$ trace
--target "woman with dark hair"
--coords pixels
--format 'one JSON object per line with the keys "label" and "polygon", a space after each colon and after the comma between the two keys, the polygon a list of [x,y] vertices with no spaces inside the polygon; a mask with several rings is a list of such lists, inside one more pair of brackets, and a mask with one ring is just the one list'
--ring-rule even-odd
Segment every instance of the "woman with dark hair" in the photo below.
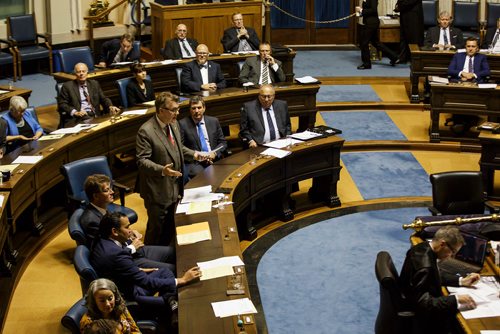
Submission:
{"label": "woman with dark hair", "polygon": [[134,77],[129,83],[126,88],[127,98],[129,106],[133,106],[142,103],[154,100],[155,96],[151,80],[146,80],[146,71],[143,65],[139,63],[135,63],[131,65],[131,72],[133,73]]}
{"label": "woman with dark hair", "polygon": [[127,334],[140,334],[140,331],[138,327],[130,314],[120,293],[115,283],[107,279],[101,278],[93,281],[90,285],[86,295],[86,301],[87,313],[84,314],[80,322],[80,332],[85,333],[86,327],[91,325],[95,320],[102,319],[109,319],[117,321],[120,325],[122,330],[118,333]]}

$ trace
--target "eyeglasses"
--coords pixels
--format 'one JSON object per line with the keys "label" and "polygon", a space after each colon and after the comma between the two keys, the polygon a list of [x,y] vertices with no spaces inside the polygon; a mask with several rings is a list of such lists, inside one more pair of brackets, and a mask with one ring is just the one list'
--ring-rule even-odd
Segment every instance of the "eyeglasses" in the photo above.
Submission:
{"label": "eyeglasses", "polygon": [[181,108],[168,109],[170,108],[163,107],[159,109],[162,110],[160,109],[166,110],[172,113],[178,113],[180,109]]}

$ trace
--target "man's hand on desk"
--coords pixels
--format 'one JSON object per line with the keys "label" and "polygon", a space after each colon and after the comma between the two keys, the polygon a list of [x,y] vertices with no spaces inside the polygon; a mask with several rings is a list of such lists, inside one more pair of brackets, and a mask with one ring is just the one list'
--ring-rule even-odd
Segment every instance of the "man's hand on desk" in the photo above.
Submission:
{"label": "man's hand on desk", "polygon": [[191,268],[185,272],[183,276],[179,278],[177,278],[177,286],[181,286],[186,284],[202,276],[202,274],[198,266]]}
{"label": "man's hand on desk", "polygon": [[109,109],[111,115],[115,115],[120,112],[120,109],[118,107],[114,106],[110,106]]}
{"label": "man's hand on desk", "polygon": [[203,84],[201,85],[201,89],[204,90],[214,91],[218,88],[217,87],[216,83],[209,83],[207,84]]}
{"label": "man's hand on desk", "polygon": [[106,62],[101,62],[97,64],[96,63],[95,67],[104,68],[106,68]]}
{"label": "man's hand on desk", "polygon": [[76,111],[73,115],[76,117],[86,117],[88,115],[86,111],[84,110],[79,110],[81,111]]}
{"label": "man's hand on desk", "polygon": [[256,141],[254,140],[250,140],[248,143],[249,147],[252,148],[257,147],[258,145]]}
{"label": "man's hand on desk", "polygon": [[477,306],[475,301],[468,295],[457,295],[457,301],[461,310],[466,310],[475,309]]}
{"label": "man's hand on desk", "polygon": [[470,287],[474,285],[479,282],[480,278],[480,275],[476,273],[472,273],[470,274],[469,274],[465,277],[461,279],[461,286]]}

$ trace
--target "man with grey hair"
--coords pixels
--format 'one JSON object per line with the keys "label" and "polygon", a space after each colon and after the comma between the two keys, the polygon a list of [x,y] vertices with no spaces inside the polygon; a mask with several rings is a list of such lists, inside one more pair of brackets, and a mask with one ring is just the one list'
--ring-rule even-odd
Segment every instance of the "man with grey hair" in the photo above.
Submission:
{"label": "man with grey hair", "polygon": [[438,22],[438,26],[433,27],[429,28],[426,34],[425,38],[424,45],[428,47],[432,47],[442,49],[460,49],[464,47],[464,43],[463,34],[461,30],[450,26],[453,20],[452,16],[446,11],[439,12]]}
{"label": "man with grey hair", "polygon": [[166,41],[163,54],[166,59],[171,59],[194,58],[195,56],[195,51],[198,44],[197,40],[187,37],[188,32],[186,24],[179,24],[176,28],[175,35],[176,33],[176,37],[172,39]]}
{"label": "man with grey hair", "polygon": [[475,301],[468,295],[453,295],[443,296],[441,285],[454,286],[465,286],[469,287],[478,282],[480,278],[479,274],[473,273],[465,277],[439,272],[438,262],[443,261],[455,255],[464,244],[464,240],[458,228],[453,226],[446,226],[439,229],[430,242],[423,242],[412,247],[407,253],[401,272],[399,284],[410,306],[415,312],[416,319],[413,323],[414,329],[413,333],[446,333],[453,332],[454,318],[458,310],[472,309],[476,307]]}

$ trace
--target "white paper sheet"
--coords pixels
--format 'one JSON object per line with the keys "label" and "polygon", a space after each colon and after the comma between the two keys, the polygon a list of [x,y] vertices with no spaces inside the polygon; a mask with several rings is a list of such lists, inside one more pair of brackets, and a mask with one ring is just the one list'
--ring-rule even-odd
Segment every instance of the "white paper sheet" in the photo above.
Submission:
{"label": "white paper sheet", "polygon": [[187,213],[187,212],[189,208],[190,203],[178,203],[176,210],[176,214],[178,214]]}
{"label": "white paper sheet", "polygon": [[98,124],[79,124],[73,127],[65,128],[58,129],[50,133],[53,134],[73,134],[78,133],[84,130],[85,130],[98,126]]}
{"label": "white paper sheet", "polygon": [[37,140],[42,141],[56,140],[61,138],[64,137],[64,134],[54,134],[56,135],[51,134],[49,135],[45,135],[41,137]]}
{"label": "white paper sheet", "polygon": [[242,260],[237,256],[229,256],[216,259],[209,261],[202,262],[198,262],[197,265],[200,269],[202,273],[200,280],[206,280],[215,278],[220,277],[229,276],[234,274],[233,266],[243,266],[244,264]]}
{"label": "white paper sheet", "polygon": [[448,291],[454,295],[467,294],[471,296],[476,303],[477,307],[472,310],[465,310],[460,312],[465,319],[470,319],[488,317],[495,317],[500,316],[500,301],[498,298],[499,286],[493,277],[483,276],[479,282],[471,288],[462,287],[458,288],[454,287],[448,287]]}
{"label": "white paper sheet", "polygon": [[319,80],[311,76],[303,76],[305,77],[296,78],[294,79],[300,83],[304,84],[313,83],[317,83],[318,81]]}
{"label": "white paper sheet", "polygon": [[0,170],[9,170],[11,173],[12,174],[14,170],[15,169],[20,165],[18,164],[11,164],[7,165],[0,165]]}
{"label": "white paper sheet", "polygon": [[0,208],[3,207],[4,199],[4,195],[0,195]]}
{"label": "white paper sheet", "polygon": [[200,201],[192,202],[188,203],[190,204],[187,212],[185,213],[189,215],[194,214],[206,212],[210,212],[212,207],[212,202],[211,200],[209,201]]}
{"label": "white paper sheet", "polygon": [[13,162],[13,164],[35,164],[42,159],[43,159],[43,156],[39,155],[35,156],[18,156]]}
{"label": "white paper sheet", "polygon": [[309,140],[318,137],[320,137],[322,134],[309,131],[303,131],[305,132],[300,132],[292,134],[291,137],[300,140]]}
{"label": "white paper sheet", "polygon": [[240,298],[242,299],[237,299],[218,302],[213,302],[212,307],[214,311],[215,316],[221,318],[238,315],[245,314],[253,314],[258,313],[252,301],[248,298]]}
{"label": "white paper sheet", "polygon": [[124,111],[121,115],[127,116],[125,115],[143,115],[147,113],[148,109],[136,109],[138,110],[134,110]]}
{"label": "white paper sheet", "polygon": [[177,233],[176,233],[178,245],[182,245],[191,244],[198,242],[212,239],[210,228],[207,222],[200,222],[202,223],[197,223],[185,226],[180,226],[176,228]]}
{"label": "white paper sheet", "polygon": [[479,88],[486,89],[494,89],[498,86],[496,84],[492,83],[479,83],[478,86]]}
{"label": "white paper sheet", "polygon": [[195,188],[187,189],[184,190],[184,196],[181,202],[182,203],[196,202],[203,201],[209,201],[216,200],[217,198],[212,192],[211,194],[212,189],[211,185],[207,185],[209,186],[204,186]]}
{"label": "white paper sheet", "polygon": [[261,151],[261,155],[266,155],[273,156],[278,158],[282,158],[290,154],[292,152],[283,150],[273,148],[269,148],[262,152]]}
{"label": "white paper sheet", "polygon": [[280,149],[289,146],[296,144],[303,142],[302,141],[291,138],[282,138],[284,139],[279,139],[271,142],[265,143],[264,146]]}

